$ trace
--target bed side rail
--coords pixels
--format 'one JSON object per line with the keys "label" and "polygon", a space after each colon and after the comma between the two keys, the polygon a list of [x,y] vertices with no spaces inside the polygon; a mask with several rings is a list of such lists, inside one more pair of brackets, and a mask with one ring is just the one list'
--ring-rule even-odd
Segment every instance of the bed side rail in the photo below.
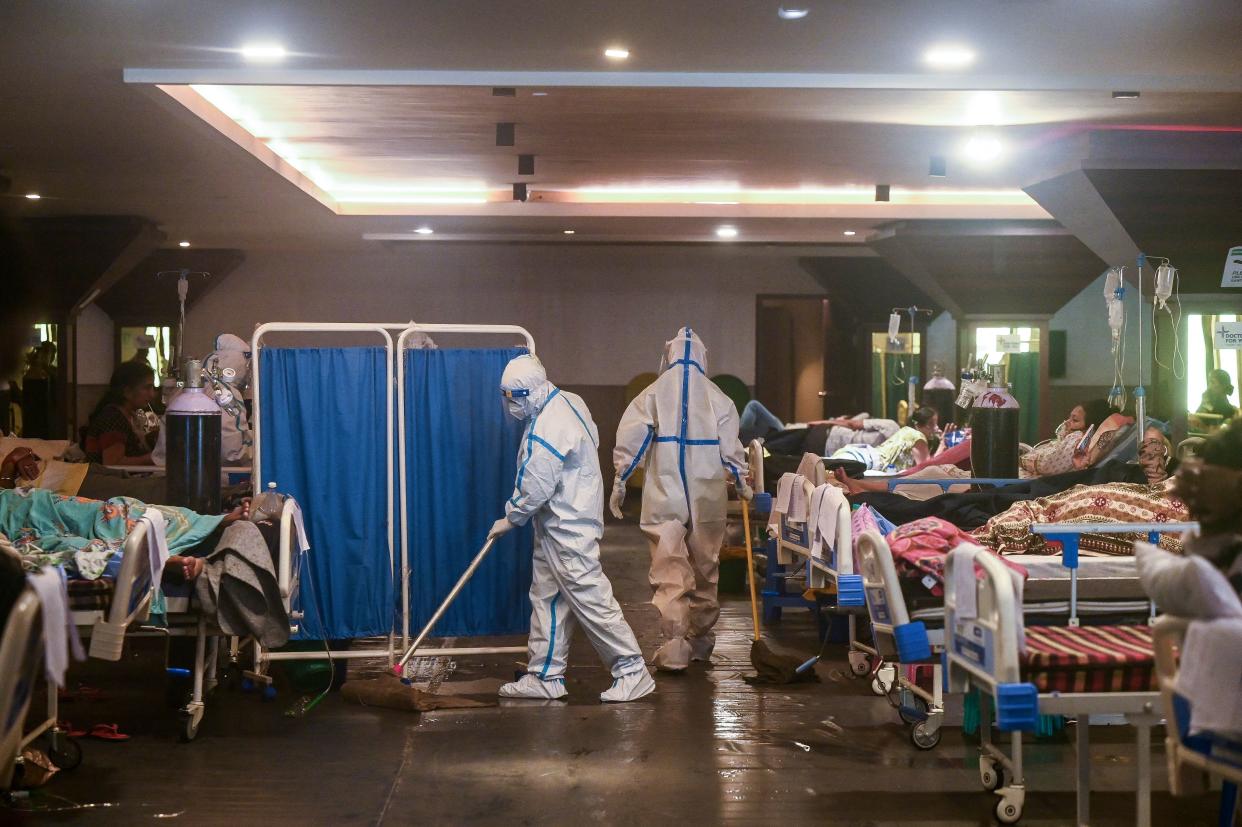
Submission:
{"label": "bed side rail", "polygon": [[928,660],[932,654],[925,626],[921,621],[911,622],[891,551],[885,539],[877,531],[869,530],[858,536],[859,563],[865,600],[877,651],[885,659],[908,663]]}
{"label": "bed side rail", "polygon": [[11,784],[13,770],[23,738],[23,730],[39,665],[42,661],[43,643],[40,602],[33,589],[26,585],[11,609],[0,645],[0,790],[8,790]]}
{"label": "bed side rail", "polygon": [[929,477],[925,478],[911,477],[895,477],[888,480],[887,485],[890,492],[901,486],[926,484],[939,486],[943,492],[948,492],[951,487],[959,485],[999,487],[1025,482],[1027,480],[1008,478],[947,478]]}
{"label": "bed side rail", "polygon": [[151,601],[161,573],[152,573],[150,563],[151,557],[148,545],[148,524],[140,521],[131,532],[124,543],[122,564],[116,579],[112,601],[106,619],[97,621],[92,630],[89,653],[91,657],[111,661],[120,660],[126,631],[133,622],[146,620],[149,615]]}

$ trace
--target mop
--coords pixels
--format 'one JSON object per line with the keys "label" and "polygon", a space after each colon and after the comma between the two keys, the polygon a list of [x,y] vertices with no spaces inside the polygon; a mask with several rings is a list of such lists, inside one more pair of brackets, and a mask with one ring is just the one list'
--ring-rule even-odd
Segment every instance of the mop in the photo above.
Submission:
{"label": "mop", "polygon": [[377,678],[348,681],[341,689],[342,697],[365,706],[384,707],[418,712],[442,708],[465,708],[495,705],[495,688],[491,688],[487,701],[420,691],[412,685],[412,681],[402,678],[405,666],[470,579],[493,547],[496,538],[490,536],[465,571],[397,663],[391,669],[392,675],[386,673]]}
{"label": "mop", "polygon": [[815,673],[809,669],[800,671],[803,662],[799,658],[779,653],[771,648],[762,638],[755,582],[755,574],[749,512],[750,504],[744,501],[742,510],[753,628],[753,639],[749,658],[758,675],[745,679],[751,683],[763,683],[784,684],[818,679]]}

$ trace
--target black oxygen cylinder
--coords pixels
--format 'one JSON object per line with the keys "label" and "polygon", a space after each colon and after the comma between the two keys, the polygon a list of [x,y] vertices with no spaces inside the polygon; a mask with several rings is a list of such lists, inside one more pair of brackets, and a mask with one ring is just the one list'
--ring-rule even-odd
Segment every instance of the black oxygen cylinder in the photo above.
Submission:
{"label": "black oxygen cylinder", "polygon": [[974,403],[971,409],[971,452],[972,476],[982,478],[1000,478],[1013,479],[1018,477],[1019,435],[1019,404],[1004,385],[993,385],[974,399]]}
{"label": "black oxygen cylinder", "polygon": [[187,366],[187,386],[170,402],[165,415],[167,495],[169,504],[184,507],[201,514],[214,515],[221,512],[221,461],[222,417],[220,408],[214,399],[201,385],[201,365],[194,359]]}

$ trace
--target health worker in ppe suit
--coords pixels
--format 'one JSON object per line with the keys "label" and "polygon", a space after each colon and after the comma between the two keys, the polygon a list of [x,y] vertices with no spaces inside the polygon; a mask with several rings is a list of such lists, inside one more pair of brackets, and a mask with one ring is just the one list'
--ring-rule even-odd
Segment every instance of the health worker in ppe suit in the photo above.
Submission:
{"label": "health worker in ppe suit", "polygon": [[741,497],[748,501],[754,496],[743,475],[748,464],[739,437],[739,416],[734,404],[706,375],[706,348],[690,328],[684,328],[667,344],[660,377],[633,400],[620,421],[613,458],[617,473],[610,502],[612,513],[620,519],[626,482],[639,467],[645,469],[640,526],[649,541],[651,556],[650,582],[654,590],[653,603],[661,614],[661,629],[666,641],[652,659],[658,669],[684,671],[692,660],[708,661],[715,642],[714,626],[720,613],[717,592],[719,558],[726,527],[727,482],[732,482]]}
{"label": "health worker in ppe suit", "polygon": [[542,364],[534,356],[524,355],[511,360],[503,372],[501,388],[509,414],[527,422],[518,456],[518,468],[513,495],[507,503],[506,515],[492,526],[489,539],[532,521],[535,539],[530,600],[532,608],[528,646],[528,674],[500,688],[499,696],[510,698],[556,699],[566,697],[564,680],[569,645],[576,626],[581,626],[614,678],[612,686],[600,695],[601,702],[627,702],[649,695],[655,687],[634,634],[626,620],[600,564],[599,544],[603,527],[603,487],[598,455],[598,431],[582,398],[559,389],[548,381]]}

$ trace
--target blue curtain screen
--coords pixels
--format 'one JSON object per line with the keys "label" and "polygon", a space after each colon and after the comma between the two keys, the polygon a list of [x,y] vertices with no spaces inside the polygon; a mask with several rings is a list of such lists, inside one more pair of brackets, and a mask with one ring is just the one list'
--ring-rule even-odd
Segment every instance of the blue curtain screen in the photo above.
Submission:
{"label": "blue curtain screen", "polygon": [[[438,349],[405,352],[408,512],[406,516],[411,570],[411,633],[420,630],[482,545],[492,523],[504,514],[504,505],[512,492],[523,425],[506,414],[498,390],[505,364],[525,349]],[[528,629],[532,546],[530,527],[509,533],[496,546],[434,630],[436,635],[453,636],[525,634]]]}

